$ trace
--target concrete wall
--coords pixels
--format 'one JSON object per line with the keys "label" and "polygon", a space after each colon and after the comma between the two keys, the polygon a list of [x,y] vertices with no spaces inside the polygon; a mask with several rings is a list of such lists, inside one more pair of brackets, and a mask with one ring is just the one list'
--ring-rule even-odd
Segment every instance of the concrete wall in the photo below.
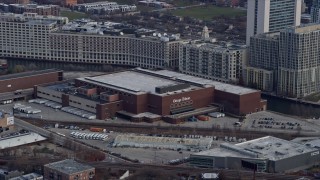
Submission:
{"label": "concrete wall", "polygon": [[[306,153],[292,157],[276,161],[270,161],[269,167],[269,171],[272,172],[282,172],[293,169],[302,168],[310,167],[310,166],[320,162],[320,157],[319,150],[317,150],[310,153]],[[311,155],[314,154],[316,155]]]}
{"label": "concrete wall", "polygon": [[37,86],[36,89],[37,89],[36,93],[36,97],[47,99],[58,103],[62,103],[62,94],[64,93],[57,91],[53,90],[46,87]]}
{"label": "concrete wall", "polygon": [[85,110],[89,112],[96,113],[96,105],[98,102],[91,100],[86,99],[84,98],[71,95],[69,95],[69,106],[75,107],[81,109]]}

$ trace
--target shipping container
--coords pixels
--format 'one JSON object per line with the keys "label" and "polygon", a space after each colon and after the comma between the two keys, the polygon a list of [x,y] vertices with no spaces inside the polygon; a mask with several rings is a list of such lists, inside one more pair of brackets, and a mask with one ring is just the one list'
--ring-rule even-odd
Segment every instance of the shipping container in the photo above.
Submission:
{"label": "shipping container", "polygon": [[208,121],[209,119],[209,117],[204,115],[200,115],[196,117],[198,120],[203,121]]}
{"label": "shipping container", "polygon": [[92,127],[91,126],[90,131],[95,132],[102,132],[103,130],[103,128]]}

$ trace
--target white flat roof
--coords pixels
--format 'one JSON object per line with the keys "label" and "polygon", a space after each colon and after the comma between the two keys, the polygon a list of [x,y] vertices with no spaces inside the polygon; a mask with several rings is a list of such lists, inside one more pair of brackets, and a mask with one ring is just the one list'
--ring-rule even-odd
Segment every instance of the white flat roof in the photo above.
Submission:
{"label": "white flat roof", "polygon": [[206,79],[189,75],[184,74],[172,71],[164,70],[155,71],[138,68],[137,69],[137,70],[146,72],[171,78],[197,84],[202,85],[211,85],[215,86],[215,89],[222,91],[228,92],[229,93],[241,95],[242,94],[247,94],[259,91],[260,90],[256,90],[248,88],[230,84],[220,82]]}
{"label": "white flat roof", "polygon": [[93,77],[79,78],[79,80],[97,84],[97,83],[106,86],[110,86],[119,89],[128,91],[133,92],[137,94],[142,93],[149,93],[156,94],[155,89],[157,87],[181,84],[177,82],[172,80],[171,80],[153,76],[133,71],[126,71],[122,72],[110,74],[98,76]]}
{"label": "white flat roof", "polygon": [[[270,136],[260,138],[233,145],[227,145],[232,148],[225,148],[221,147],[206,151],[193,154],[196,155],[211,156],[228,157],[226,156],[235,157],[242,157],[251,158],[275,160],[279,160],[287,158],[306,153],[310,153],[318,150],[315,148],[308,147],[304,145],[297,143],[285,140]],[[256,155],[256,157],[250,156],[250,154]]]}
{"label": "white flat roof", "polygon": [[22,145],[36,142],[46,140],[46,138],[36,133],[31,132],[30,134],[26,135],[24,135],[7,139],[1,140],[0,141],[0,149],[10,148],[13,147]]}

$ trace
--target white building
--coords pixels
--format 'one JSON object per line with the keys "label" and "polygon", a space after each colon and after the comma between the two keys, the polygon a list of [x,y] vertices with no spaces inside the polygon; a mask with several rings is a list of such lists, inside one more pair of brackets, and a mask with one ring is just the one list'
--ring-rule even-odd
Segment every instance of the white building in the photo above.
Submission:
{"label": "white building", "polygon": [[174,68],[178,67],[179,55],[179,45],[181,41],[178,35],[171,35],[158,33],[154,30],[146,29],[120,23],[104,22],[94,22],[90,20],[78,20],[67,24],[61,27],[58,23],[58,20],[38,17],[39,18],[27,18],[22,15],[6,14],[0,16],[0,57],[9,58],[15,58],[64,62],[99,64],[105,64],[131,66],[150,68]]}
{"label": "white building", "polygon": [[254,35],[269,32],[277,32],[288,26],[299,26],[301,18],[301,4],[302,4],[301,0],[248,0],[247,17],[247,27],[246,44],[249,45],[250,43],[250,38]]}

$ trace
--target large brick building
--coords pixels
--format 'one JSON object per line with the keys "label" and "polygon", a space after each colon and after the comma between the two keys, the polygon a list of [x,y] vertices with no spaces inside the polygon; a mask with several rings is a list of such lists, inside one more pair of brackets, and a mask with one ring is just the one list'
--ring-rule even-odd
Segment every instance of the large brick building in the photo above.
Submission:
{"label": "large brick building", "polygon": [[33,71],[18,73],[0,76],[0,93],[11,92],[18,90],[32,88],[36,85],[59,81],[63,80],[63,72],[59,70],[52,69],[49,69],[45,70]]}
{"label": "large brick building", "polygon": [[89,180],[94,178],[95,172],[95,168],[84,164],[82,164],[70,159],[60,161],[44,165],[44,179],[47,180],[76,180],[74,179],[83,180]]}
{"label": "large brick building", "polygon": [[183,74],[165,70],[154,71],[138,68],[132,70],[92,77],[79,78],[73,83],[57,84],[46,86],[39,86],[35,87],[35,92],[37,97],[48,99],[62,104],[63,107],[69,106],[81,109],[92,113],[96,113],[97,119],[104,119],[113,117],[117,115],[125,116],[135,121],[147,120],[153,121],[161,118],[169,121],[175,123],[182,121],[185,117],[216,111],[218,110],[217,106],[224,109],[225,112],[236,115],[243,115],[259,111],[266,109],[266,101],[261,100],[260,91],[250,89]]}
{"label": "large brick building", "polygon": [[62,0],[62,5],[66,6],[70,6],[75,5],[77,4],[77,0]]}

